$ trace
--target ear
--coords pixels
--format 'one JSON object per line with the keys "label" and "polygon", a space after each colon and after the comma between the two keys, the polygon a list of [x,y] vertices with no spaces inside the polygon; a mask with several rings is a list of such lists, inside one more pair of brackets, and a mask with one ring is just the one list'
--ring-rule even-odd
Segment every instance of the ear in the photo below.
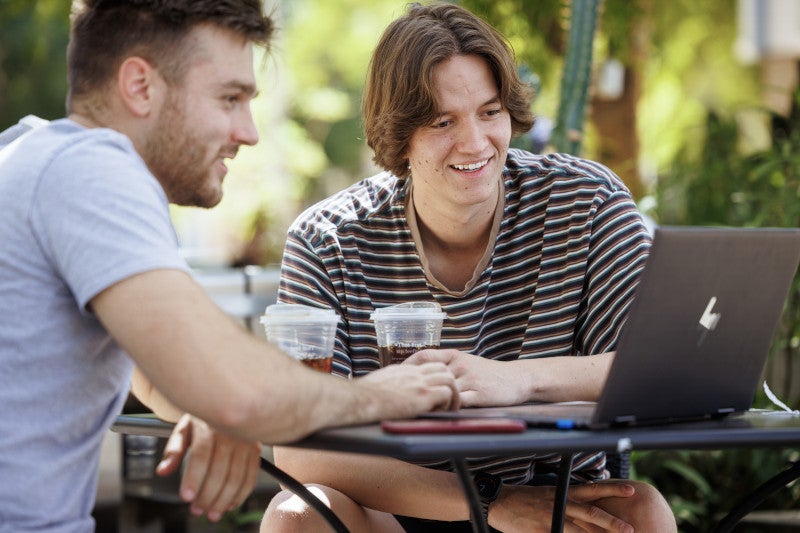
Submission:
{"label": "ear", "polygon": [[121,99],[128,110],[137,117],[144,117],[150,114],[160,97],[160,93],[163,87],[163,81],[155,68],[148,62],[140,57],[133,56],[126,58],[118,70],[117,88]]}

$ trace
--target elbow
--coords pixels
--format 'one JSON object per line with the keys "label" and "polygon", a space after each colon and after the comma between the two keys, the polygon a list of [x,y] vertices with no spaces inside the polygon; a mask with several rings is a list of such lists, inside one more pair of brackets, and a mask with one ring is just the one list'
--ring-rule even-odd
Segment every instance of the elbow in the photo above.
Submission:
{"label": "elbow", "polygon": [[213,418],[205,419],[219,430],[246,440],[258,441],[264,444],[277,444],[289,442],[299,439],[307,433],[292,414],[281,409],[277,402],[264,401],[263,391],[259,394],[247,394],[242,390],[218,405],[214,407]]}
{"label": "elbow", "polygon": [[210,412],[206,419],[207,422],[224,432],[248,440],[261,440],[256,431],[257,424],[255,423],[257,408],[257,403],[255,399],[244,394],[237,393],[214,405],[210,406]]}

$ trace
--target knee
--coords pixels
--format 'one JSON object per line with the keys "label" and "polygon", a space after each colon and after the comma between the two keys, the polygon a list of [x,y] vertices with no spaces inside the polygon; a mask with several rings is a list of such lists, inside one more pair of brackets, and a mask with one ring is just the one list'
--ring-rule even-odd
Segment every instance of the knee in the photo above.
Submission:
{"label": "knee", "polygon": [[[304,501],[290,491],[285,490],[278,493],[270,502],[261,521],[260,533],[286,533],[316,531],[324,531],[326,524],[319,514]],[[309,484],[307,488],[319,498],[322,494],[322,489]]]}
{"label": "knee", "polygon": [[661,493],[651,485],[643,482],[628,480],[635,487],[635,493],[627,503],[636,531],[655,531],[668,533],[678,531],[674,515],[671,510],[668,503]]}

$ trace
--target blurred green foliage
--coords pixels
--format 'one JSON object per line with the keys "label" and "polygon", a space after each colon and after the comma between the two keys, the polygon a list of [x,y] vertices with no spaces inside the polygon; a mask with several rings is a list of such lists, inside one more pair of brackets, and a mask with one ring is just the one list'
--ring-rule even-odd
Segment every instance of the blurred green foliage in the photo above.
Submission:
{"label": "blurred green foliage", "polygon": [[[800,461],[800,453],[796,450],[750,449],[734,449],[732,450],[698,451],[680,450],[676,451],[634,452],[633,459],[632,477],[654,484],[668,499],[682,533],[706,533],[714,530],[715,525],[743,498],[775,474],[788,468],[791,462]],[[800,484],[795,483],[766,499],[759,509],[782,510],[796,509],[800,496]],[[747,525],[742,523],[734,531],[741,533],[771,533],[778,525]]]}
{"label": "blurred green foliage", "polygon": [[[256,147],[245,149],[231,164],[224,202],[210,213],[174,208],[175,222],[185,242],[220,249],[216,262],[249,261],[242,250],[262,247],[264,252],[249,259],[269,263],[279,262],[286,227],[301,209],[375,171],[363,139],[359,109],[362,84],[371,51],[385,25],[405,11],[407,0],[273,0],[280,30],[270,57],[257,59],[262,93],[253,106],[262,141]],[[706,115],[711,111],[726,117],[736,113],[736,107],[757,103],[757,77],[753,68],[739,65],[732,53],[736,33],[735,12],[729,0],[664,2],[604,0],[595,42],[595,64],[611,56],[637,66],[645,82],[638,109],[642,165],[651,188],[685,146],[696,146],[704,134]],[[63,0],[0,0],[0,129],[14,123],[23,114],[34,113],[49,119],[62,116],[66,91],[64,61],[69,1]],[[569,11],[562,0],[461,0],[464,5],[483,16],[504,33],[540,88],[534,107],[536,114],[555,119],[557,112]],[[591,124],[587,124],[585,156],[603,161],[593,147]],[[646,29],[644,45],[631,38],[642,26]],[[643,53],[647,61],[637,63]]]}
{"label": "blurred green foliage", "polygon": [[[643,80],[643,89],[638,107],[638,131],[644,159],[654,174],[669,166],[681,147],[694,144],[702,132],[706,114],[710,110],[725,115],[735,114],[743,107],[759,104],[759,80],[756,66],[740,64],[734,54],[737,31],[736,8],[730,0],[652,2],[643,0],[603,0],[595,42],[594,61],[596,65],[609,58],[615,58],[637,69]],[[541,81],[541,89],[534,107],[538,114],[555,118],[559,102],[560,85],[569,19],[568,1],[559,0],[462,0],[461,4],[480,14],[509,38],[519,61],[529,67]],[[590,142],[585,155],[596,158]]]}
{"label": "blurred green foliage", "polygon": [[0,131],[13,124],[23,115],[34,114],[49,119],[58,118],[64,115],[64,104],[66,93],[66,67],[65,62],[68,27],[69,2],[62,0],[0,0]]}

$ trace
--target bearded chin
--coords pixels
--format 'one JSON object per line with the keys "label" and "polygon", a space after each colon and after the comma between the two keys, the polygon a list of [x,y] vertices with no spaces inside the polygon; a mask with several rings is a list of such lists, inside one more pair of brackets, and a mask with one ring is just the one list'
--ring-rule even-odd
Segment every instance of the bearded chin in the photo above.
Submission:
{"label": "bearded chin", "polygon": [[219,204],[222,198],[222,190],[210,186],[210,178],[207,176],[196,176],[194,180],[188,176],[184,175],[179,177],[175,180],[170,182],[171,188],[164,187],[170,202],[177,205],[204,208],[212,208]]}
{"label": "bearded chin", "polygon": [[223,191],[219,190],[212,194],[211,191],[204,195],[195,197],[195,201],[191,204],[197,207],[209,209],[215,207],[221,202],[222,198],[222,192]]}
{"label": "bearded chin", "polygon": [[146,147],[145,159],[151,172],[159,182],[164,190],[170,203],[183,206],[193,206],[205,208],[215,207],[222,199],[221,183],[219,187],[199,152],[193,149],[191,141],[185,138],[181,141],[170,139],[163,135],[158,137]]}

